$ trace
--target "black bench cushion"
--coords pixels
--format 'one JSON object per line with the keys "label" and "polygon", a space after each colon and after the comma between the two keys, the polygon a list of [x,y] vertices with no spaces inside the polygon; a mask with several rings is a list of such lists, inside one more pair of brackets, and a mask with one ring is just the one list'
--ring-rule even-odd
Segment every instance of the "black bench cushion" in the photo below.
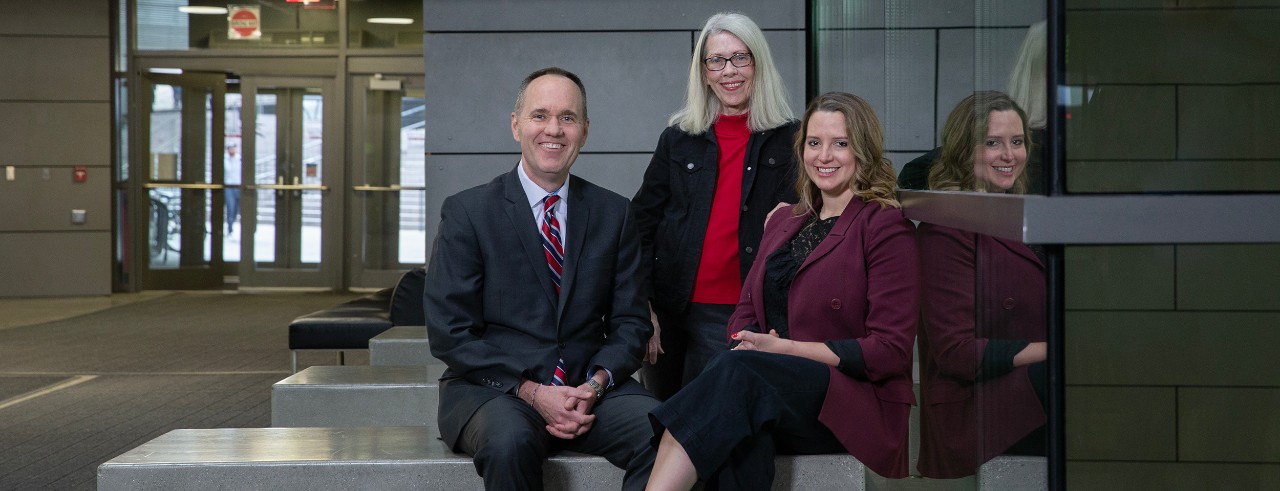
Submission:
{"label": "black bench cushion", "polygon": [[419,267],[404,273],[397,284],[391,297],[390,306],[390,319],[393,326],[425,326],[425,317],[423,307],[423,293],[425,278],[425,268]]}
{"label": "black bench cushion", "polygon": [[344,303],[331,308],[300,316],[291,322],[289,328],[289,346],[290,350],[305,349],[323,349],[332,350],[367,349],[369,340],[392,326],[389,313],[389,306],[392,289],[388,288],[367,296]]}

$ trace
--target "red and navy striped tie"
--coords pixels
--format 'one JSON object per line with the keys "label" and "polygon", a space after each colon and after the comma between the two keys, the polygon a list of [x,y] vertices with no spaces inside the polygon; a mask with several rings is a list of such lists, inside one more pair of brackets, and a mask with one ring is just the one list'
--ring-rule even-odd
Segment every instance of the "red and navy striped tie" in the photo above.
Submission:
{"label": "red and navy striped tie", "polygon": [[[560,291],[563,268],[564,256],[563,242],[559,223],[555,214],[555,206],[561,198],[557,195],[551,194],[544,199],[544,218],[541,230],[542,240],[544,251],[551,274],[553,285],[558,296]],[[564,361],[561,357],[558,361],[553,377],[552,385],[560,386],[565,384],[565,374]]]}

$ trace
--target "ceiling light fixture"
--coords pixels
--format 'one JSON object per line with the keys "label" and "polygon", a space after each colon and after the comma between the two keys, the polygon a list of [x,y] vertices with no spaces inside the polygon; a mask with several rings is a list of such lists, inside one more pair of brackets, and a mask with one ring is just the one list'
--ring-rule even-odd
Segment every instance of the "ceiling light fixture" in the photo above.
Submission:
{"label": "ceiling light fixture", "polygon": [[412,24],[415,20],[408,18],[382,17],[370,18],[366,22],[376,24],[384,24],[405,25]]}
{"label": "ceiling light fixture", "polygon": [[219,15],[228,13],[228,9],[223,7],[201,6],[179,6],[178,10],[183,13],[201,15]]}

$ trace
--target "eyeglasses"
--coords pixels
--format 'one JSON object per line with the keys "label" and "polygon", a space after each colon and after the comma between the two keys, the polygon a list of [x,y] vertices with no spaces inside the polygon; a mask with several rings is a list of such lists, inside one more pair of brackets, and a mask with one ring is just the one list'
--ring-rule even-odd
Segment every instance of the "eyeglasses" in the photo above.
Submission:
{"label": "eyeglasses", "polygon": [[751,66],[753,62],[753,57],[751,53],[743,52],[735,53],[729,58],[725,58],[720,56],[715,56],[704,59],[704,66],[711,71],[719,71],[725,69],[726,62],[730,63],[734,66],[740,68]]}

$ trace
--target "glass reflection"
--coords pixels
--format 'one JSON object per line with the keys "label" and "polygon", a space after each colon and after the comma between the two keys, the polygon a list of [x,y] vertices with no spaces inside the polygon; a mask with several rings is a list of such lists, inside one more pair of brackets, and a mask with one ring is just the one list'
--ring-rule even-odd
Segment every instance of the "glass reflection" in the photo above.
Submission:
{"label": "glass reflection", "polygon": [[[1046,93],[1046,21],[1040,21],[1029,27],[1018,51],[1015,62],[1009,74],[1006,93],[999,94],[1012,101],[1012,105],[1017,108],[1023,128],[1022,145],[1026,152],[1025,163],[1028,168],[1026,173],[1019,171],[1021,181],[1018,185],[1017,193],[1044,193],[1043,164],[1046,160],[1044,153],[1047,147],[1043,144],[1045,136],[1047,98]],[[950,140],[952,145],[957,145],[965,139],[965,135],[956,132],[969,126],[953,119],[967,116],[966,111],[970,114],[985,115],[984,111],[974,111],[971,107],[974,95],[963,100],[952,110],[943,127],[941,138],[943,145],[908,162],[899,173],[898,186],[903,189],[965,190],[966,186],[936,187],[928,180]],[[989,122],[978,121],[976,126],[984,130]],[[952,148],[951,155],[960,155],[959,149]],[[977,191],[988,191],[979,184]],[[982,93],[997,93],[993,91],[978,91]],[[975,151],[978,156],[982,151]]]}
{"label": "glass reflection", "polygon": [[[1001,454],[1045,456],[1046,328],[1045,259],[1043,250],[1019,242],[923,222],[917,229],[923,275],[922,321],[918,336],[921,355],[921,453],[918,470],[928,478],[959,478],[975,474],[980,466]],[[941,152],[927,175],[930,189],[982,192],[1024,193],[1028,183],[1027,118],[1019,106],[1003,92],[983,91],[966,98],[947,118]]]}

